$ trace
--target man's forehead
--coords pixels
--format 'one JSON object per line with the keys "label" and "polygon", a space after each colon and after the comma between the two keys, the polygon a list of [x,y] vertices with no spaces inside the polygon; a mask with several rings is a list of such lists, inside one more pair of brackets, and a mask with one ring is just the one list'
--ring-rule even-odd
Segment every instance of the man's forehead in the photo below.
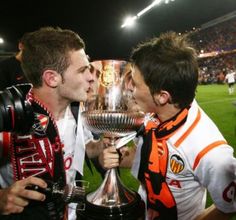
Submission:
{"label": "man's forehead", "polygon": [[87,55],[84,50],[85,49],[78,49],[80,50],[73,51],[70,53],[72,60],[77,62],[78,63],[82,65],[89,65],[89,61],[87,57]]}

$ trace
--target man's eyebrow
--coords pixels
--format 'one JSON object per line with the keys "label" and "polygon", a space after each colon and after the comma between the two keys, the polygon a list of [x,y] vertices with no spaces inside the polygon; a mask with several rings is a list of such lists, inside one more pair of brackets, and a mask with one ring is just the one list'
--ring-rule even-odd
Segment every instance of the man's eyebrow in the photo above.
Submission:
{"label": "man's eyebrow", "polygon": [[90,65],[89,64],[87,65],[82,66],[77,69],[78,72],[81,72],[88,68],[90,68]]}

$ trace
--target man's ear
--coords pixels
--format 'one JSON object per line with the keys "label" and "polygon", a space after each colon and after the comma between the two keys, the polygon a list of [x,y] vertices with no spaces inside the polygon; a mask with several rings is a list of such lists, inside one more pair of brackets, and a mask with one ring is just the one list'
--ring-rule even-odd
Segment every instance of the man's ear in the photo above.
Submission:
{"label": "man's ear", "polygon": [[19,42],[18,44],[18,48],[20,51],[23,50],[24,46],[22,42]]}
{"label": "man's ear", "polygon": [[153,95],[154,101],[157,103],[155,104],[161,105],[165,105],[166,103],[170,103],[171,97],[169,93],[170,92],[164,91],[166,90],[161,90],[160,92]]}
{"label": "man's ear", "polygon": [[57,71],[51,70],[45,70],[42,76],[43,82],[48,86],[53,88],[57,87],[57,86],[61,79],[61,75],[56,72]]}

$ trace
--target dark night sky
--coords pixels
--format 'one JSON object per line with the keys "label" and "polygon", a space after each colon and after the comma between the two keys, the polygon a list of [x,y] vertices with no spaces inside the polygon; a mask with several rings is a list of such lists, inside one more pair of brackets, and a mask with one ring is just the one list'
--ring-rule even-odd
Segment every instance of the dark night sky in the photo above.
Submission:
{"label": "dark night sky", "polygon": [[181,32],[189,30],[193,27],[198,27],[202,24],[233,11],[236,10],[236,0],[176,0],[167,4],[162,4],[156,7],[139,19],[136,26],[131,29],[121,29],[120,27],[123,21],[124,17],[130,14],[134,15],[150,4],[152,0],[88,0],[84,1],[76,0],[36,0],[2,0],[0,7],[0,36],[4,38],[6,42],[3,49],[6,51],[15,51],[18,39],[26,32],[35,30],[43,26],[57,26],[70,29],[79,33],[86,43],[86,50],[92,59],[113,58],[127,59],[131,50],[137,43],[153,36],[157,36],[162,32],[170,30]]}

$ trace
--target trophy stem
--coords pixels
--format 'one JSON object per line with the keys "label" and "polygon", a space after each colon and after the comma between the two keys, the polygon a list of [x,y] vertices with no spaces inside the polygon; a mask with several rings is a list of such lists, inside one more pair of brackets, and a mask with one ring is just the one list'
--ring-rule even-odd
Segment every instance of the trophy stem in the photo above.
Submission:
{"label": "trophy stem", "polygon": [[135,199],[135,193],[126,188],[121,182],[121,181],[117,173],[117,169],[113,168],[107,171],[105,175],[105,179],[101,185],[96,191],[91,193],[87,195],[87,201],[88,201],[93,204],[96,205],[107,207],[120,206],[125,205],[131,202]]}
{"label": "trophy stem", "polygon": [[[131,202],[135,199],[135,193],[126,188],[122,183],[116,168],[113,168],[106,171],[105,177],[100,187],[94,192],[87,195],[87,200],[91,203],[95,205],[103,206],[107,207],[120,206],[125,205]],[[110,140],[110,147],[115,146],[115,137],[111,135]]]}

